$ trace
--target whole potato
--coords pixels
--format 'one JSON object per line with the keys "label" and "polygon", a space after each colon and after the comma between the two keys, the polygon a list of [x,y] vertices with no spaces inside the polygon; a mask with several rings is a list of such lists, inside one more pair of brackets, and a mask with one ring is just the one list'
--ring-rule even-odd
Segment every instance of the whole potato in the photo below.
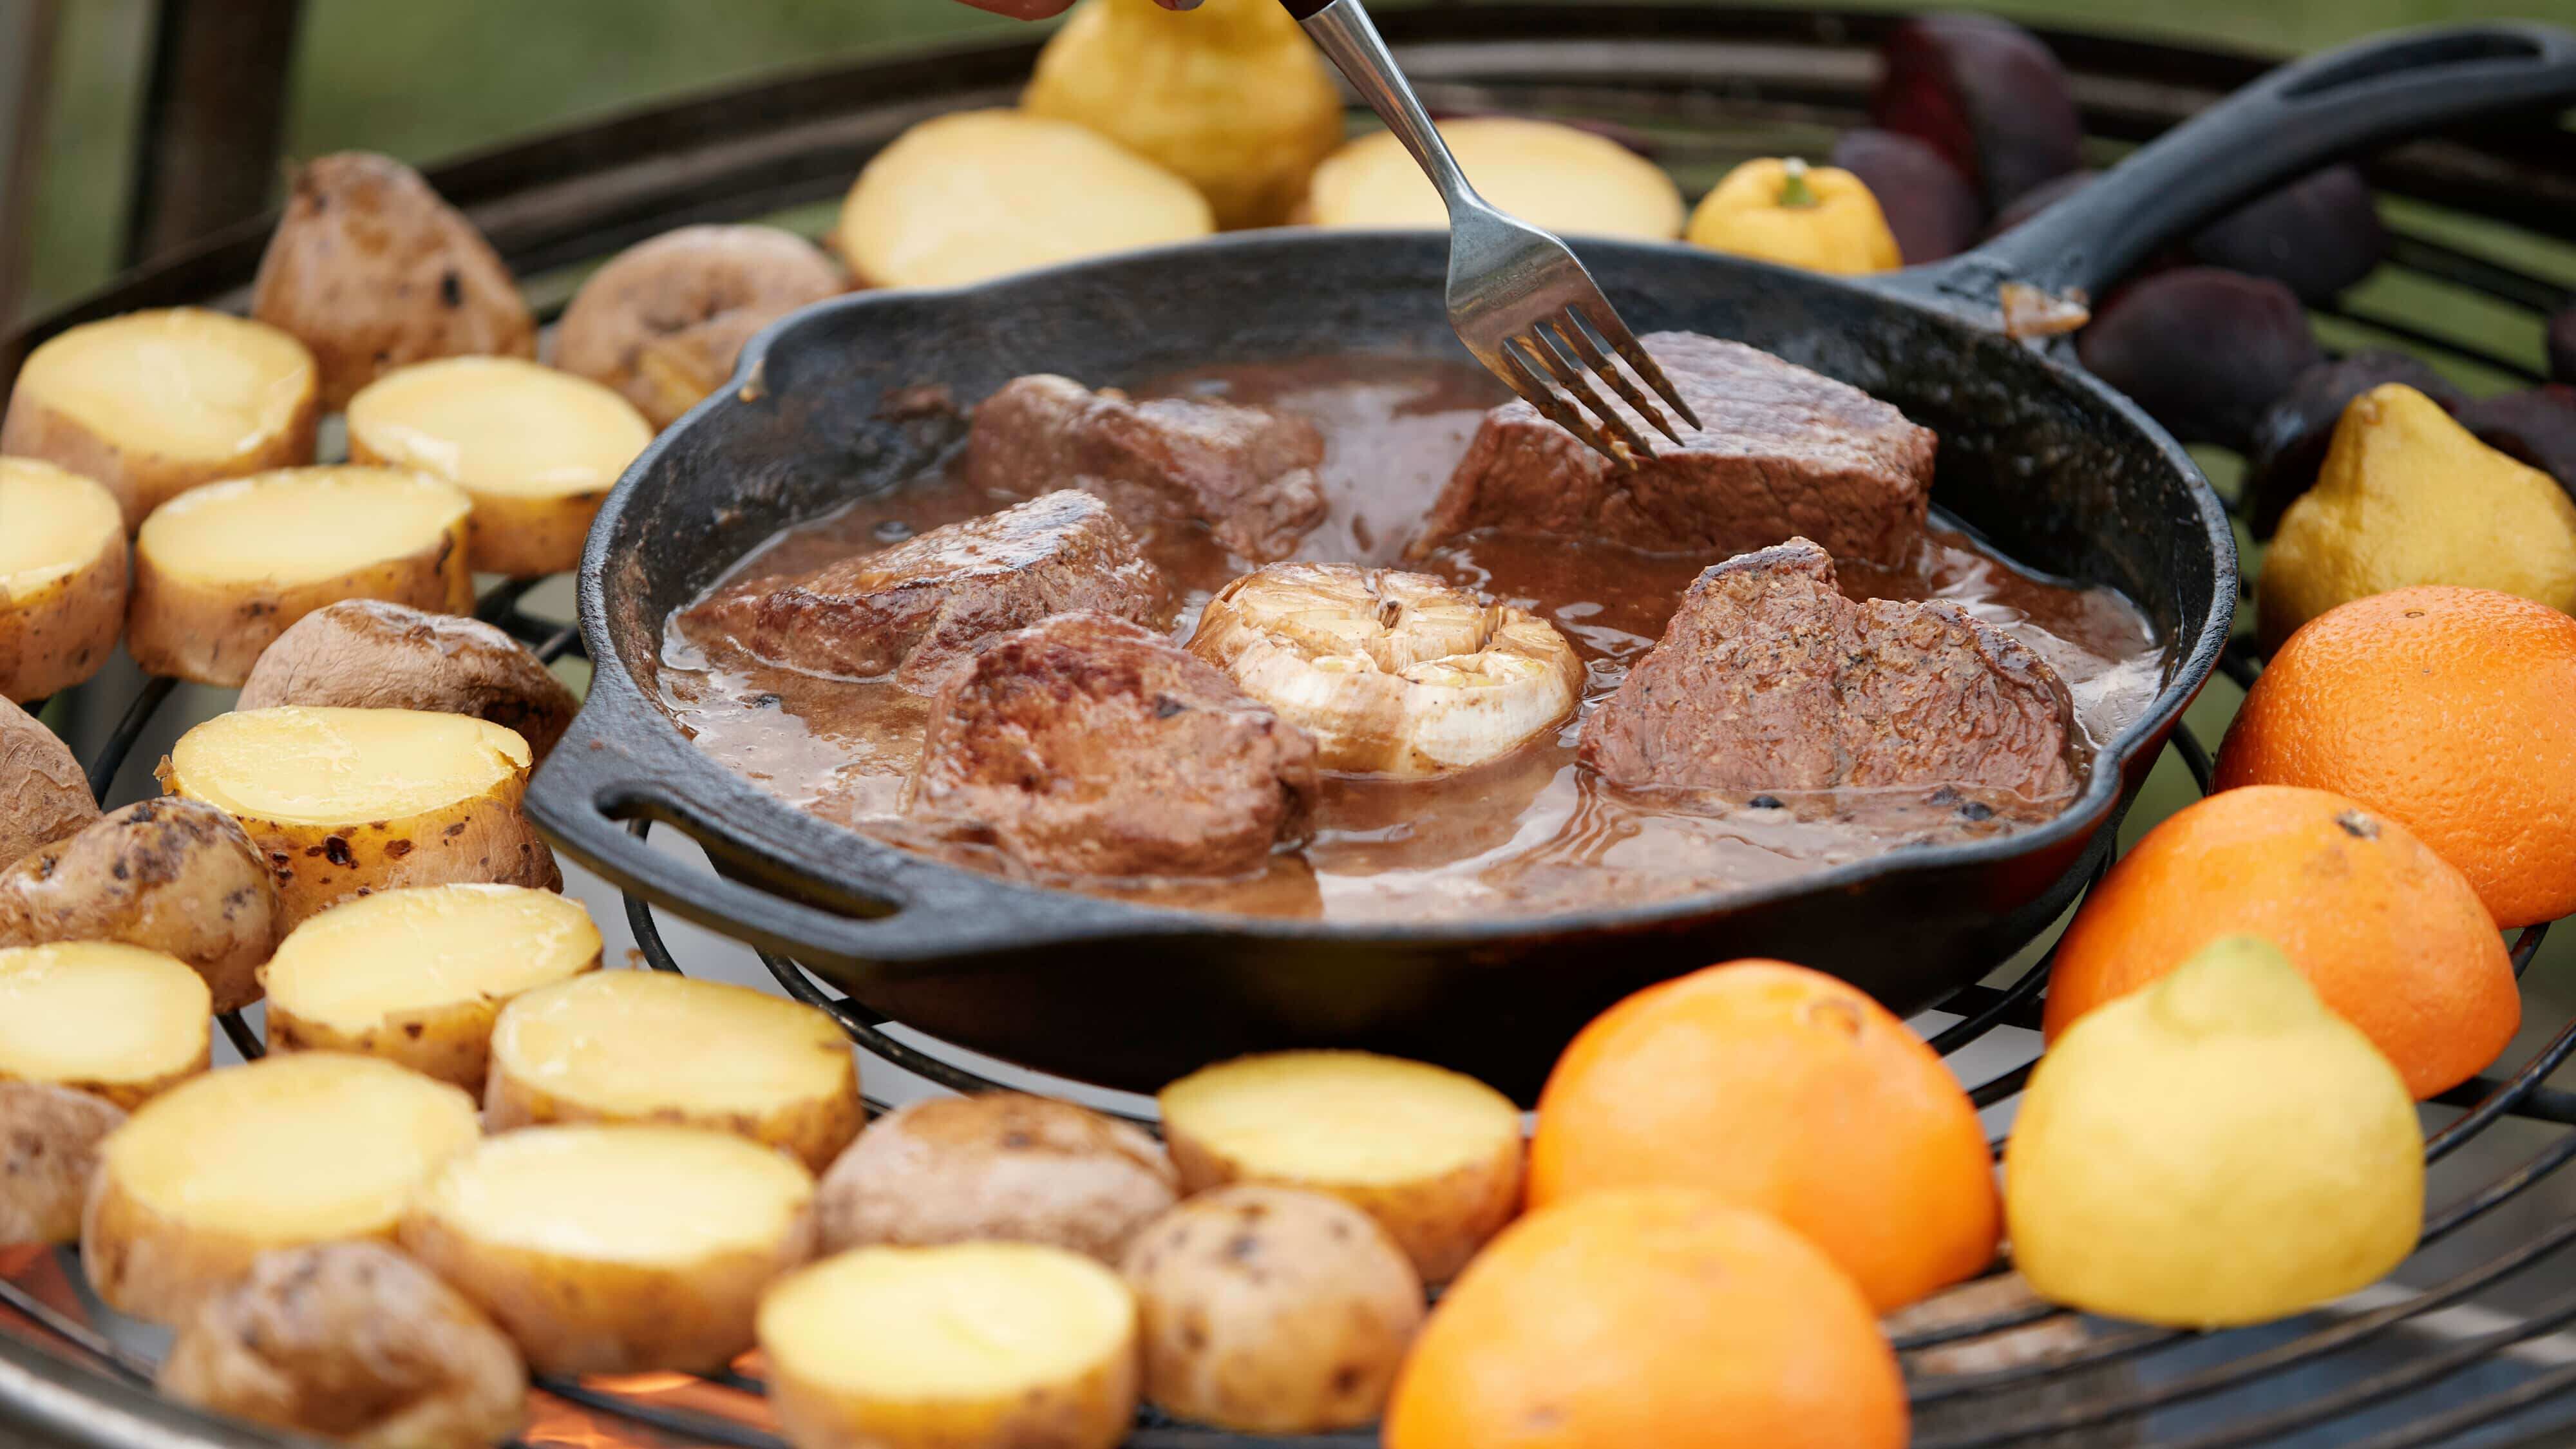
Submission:
{"label": "whole potato", "polygon": [[260,1255],[244,1280],[207,1298],[181,1326],[157,1379],[160,1389],[183,1402],[289,1431],[318,1435],[366,1449],[481,1449],[513,1436],[526,1419],[527,1370],[516,1348],[479,1310],[412,1260],[383,1244],[355,1242],[281,1249]]}
{"label": "whole potato", "polygon": [[36,848],[67,837],[100,817],[83,769],[67,747],[45,725],[4,697],[0,697],[0,860],[15,861]]}
{"label": "whole potato", "polygon": [[281,913],[274,878],[241,825],[213,804],[163,796],[122,807],[65,840],[29,854],[0,874],[0,947],[72,941],[110,941],[161,951],[188,964],[207,982],[217,1012],[236,1010],[260,999],[257,970],[268,960],[281,934]]}
{"label": "whole potato", "polygon": [[126,1121],[128,1113],[98,1096],[50,1083],[0,1081],[0,1246],[72,1242],[79,1238],[83,1203],[98,1161],[100,1141]]}
{"label": "whole potato", "polygon": [[799,237],[777,228],[753,225],[696,225],[662,234],[619,253],[586,281],[560,318],[555,337],[555,366],[621,392],[657,429],[666,427],[732,376],[740,350],[755,334],[789,312],[848,290],[849,280],[835,261]]}
{"label": "whole potato", "polygon": [[1114,1264],[1140,1229],[1177,1200],[1175,1171],[1151,1138],[1131,1127],[1069,1103],[1019,1093],[993,1092],[970,1097],[930,1098],[907,1105],[868,1126],[822,1177],[817,1199],[818,1228],[825,1252],[872,1245],[926,1246],[977,1240],[1007,1240],[1055,1245]]}
{"label": "whole potato", "polygon": [[1146,1227],[1126,1253],[1124,1270],[1141,1303],[1145,1398],[1176,1416],[1250,1433],[1294,1434],[1354,1427],[1375,1421],[1387,1401],[1398,1366],[1425,1314],[1423,1286],[1401,1249],[1369,1215],[1337,1198],[1289,1189],[1237,1186],[1190,1198]]}
{"label": "whole potato", "polygon": [[256,276],[252,305],[256,319],[292,334],[310,349],[320,369],[323,410],[339,411],[356,391],[385,372],[409,363],[453,355],[535,356],[535,321],[505,266],[482,235],[411,167],[381,154],[346,152],[321,157],[297,169],[288,201]]}
{"label": "whole potato", "polygon": [[534,760],[541,763],[579,708],[579,699],[525,646],[489,623],[379,600],[349,598],[306,615],[273,640],[254,662],[235,708],[244,711],[283,705],[405,709],[474,716],[517,732],[527,743]]}

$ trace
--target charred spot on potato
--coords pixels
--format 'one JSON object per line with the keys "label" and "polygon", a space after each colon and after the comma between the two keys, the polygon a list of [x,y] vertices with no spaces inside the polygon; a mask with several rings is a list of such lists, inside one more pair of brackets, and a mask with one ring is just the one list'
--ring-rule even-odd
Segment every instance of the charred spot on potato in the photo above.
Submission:
{"label": "charred spot on potato", "polygon": [[416,846],[409,839],[390,841],[384,848],[384,853],[388,858],[399,860],[410,854]]}

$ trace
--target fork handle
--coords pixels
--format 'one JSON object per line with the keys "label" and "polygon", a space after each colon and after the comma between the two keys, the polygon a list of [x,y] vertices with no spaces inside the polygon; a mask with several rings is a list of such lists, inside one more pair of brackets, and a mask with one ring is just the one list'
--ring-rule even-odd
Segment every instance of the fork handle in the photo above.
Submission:
{"label": "fork handle", "polygon": [[1359,95],[1409,150],[1440,193],[1454,219],[1463,208],[1488,209],[1463,172],[1392,56],[1361,0],[1281,0],[1284,7],[1349,80]]}

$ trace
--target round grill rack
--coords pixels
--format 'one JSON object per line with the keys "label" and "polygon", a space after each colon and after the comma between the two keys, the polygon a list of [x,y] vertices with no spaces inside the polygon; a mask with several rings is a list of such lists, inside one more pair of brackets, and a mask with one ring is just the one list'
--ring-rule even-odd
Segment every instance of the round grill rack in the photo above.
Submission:
{"label": "round grill rack", "polygon": [[[2576,1213],[2542,1205],[2553,1177],[2576,1156],[2576,1093],[2548,1085],[2576,1048],[2575,1015],[2506,1074],[2477,1077],[2431,1105],[2457,1111],[2427,1136],[2430,1200],[2420,1249],[2393,1283],[2279,1324],[2206,1336],[2083,1317],[2035,1300],[2004,1265],[1889,1322],[1912,1389],[1918,1449],[2019,1445],[2541,1446],[2576,1433],[2576,1280],[2560,1255],[2576,1241]],[[569,295],[570,268],[670,226],[701,220],[771,219],[810,230],[865,156],[925,114],[1010,101],[1035,52],[1024,43],[845,68],[685,102],[469,159],[431,173],[433,184],[475,217],[546,309]],[[1595,6],[1440,6],[1393,12],[1384,24],[1434,107],[1580,116],[1623,124],[1689,184],[1752,154],[1823,151],[1835,129],[1857,123],[1889,16],[1865,13]],[[279,1437],[180,1408],[150,1394],[153,1334],[111,1330],[69,1250],[0,1250],[0,1438],[123,1449],[274,1445]],[[2451,225],[2458,213],[2576,240],[2576,146],[2544,124],[2415,144],[2372,162],[2374,184],[2420,205],[2396,221],[2389,275],[2526,318],[2576,301],[2567,285],[2488,255]],[[541,1381],[526,1446],[705,1444],[780,1449],[753,1359],[723,1373]],[[2069,66],[2100,157],[2150,136],[2264,69],[2263,59],[2077,34],[2045,35]],[[2027,1081],[2050,958],[2034,950],[1998,984],[1968,985],[1939,1004],[1931,1045],[1954,1060],[1980,1109],[2003,1109]],[[266,233],[261,223],[137,276],[0,346],[0,368],[61,327],[141,306],[238,302]],[[969,1092],[1004,1085],[886,1030],[891,1024],[774,954],[760,955],[782,991],[830,1012],[862,1050],[940,1087]],[[2395,315],[2372,288],[2320,312],[2335,338],[2401,344],[2516,384],[2538,379],[2531,360]],[[123,707],[89,755],[89,778],[102,800],[177,688],[124,671]],[[477,611],[553,661],[581,650],[576,628],[531,610],[524,580],[486,592]],[[1130,1443],[1162,1449],[1371,1444],[1371,1433],[1264,1439],[1180,1424],[1145,1411]],[[624,902],[643,965],[680,971],[646,903]],[[2210,788],[2209,752],[2186,725],[2169,746],[2192,787]],[[2529,927],[2510,943],[2517,975],[2532,965],[2548,927]],[[233,1013],[222,1027],[245,1058],[261,1054],[258,1030]],[[115,709],[120,686],[102,679],[80,701],[94,718]],[[2233,650],[2221,668],[2241,688],[2260,665]]]}

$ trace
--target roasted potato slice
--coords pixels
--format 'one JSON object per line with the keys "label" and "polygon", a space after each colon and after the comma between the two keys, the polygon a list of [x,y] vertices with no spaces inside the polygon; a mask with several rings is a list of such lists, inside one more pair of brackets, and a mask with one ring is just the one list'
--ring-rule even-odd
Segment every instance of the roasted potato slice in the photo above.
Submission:
{"label": "roasted potato slice", "polygon": [[318,362],[322,407],[339,411],[359,389],[387,371],[427,359],[460,355],[534,356],[537,328],[506,267],[471,222],[445,202],[415,170],[388,156],[353,152],[321,156],[296,171],[286,206],[260,264],[251,305],[257,319],[299,337]]}
{"label": "roasted potato slice", "polygon": [[15,700],[39,699],[89,679],[112,653],[123,629],[130,571],[124,525],[115,499],[95,481],[33,458],[0,457],[0,564],[0,695]]}
{"label": "roasted potato slice", "polygon": [[261,653],[243,684],[236,708],[246,710],[289,705],[411,709],[473,716],[512,730],[526,741],[536,762],[541,763],[579,709],[579,700],[526,646],[484,621],[372,599],[351,599],[320,608],[289,627]]}
{"label": "roasted potato slice", "polygon": [[911,128],[869,162],[845,198],[833,242],[858,279],[871,286],[953,286],[1086,257],[1197,238],[1215,230],[1208,202],[1189,182],[1082,126],[1007,109],[941,115]]}
{"label": "roasted potato slice", "polygon": [[666,428],[732,376],[741,349],[754,335],[789,312],[848,290],[849,279],[833,260],[794,233],[757,225],[701,225],[679,228],[622,251],[586,280],[560,318],[554,337],[555,366],[619,391],[657,429]]}
{"label": "roasted potato slice", "polygon": [[124,531],[132,532],[160,504],[202,483],[311,463],[316,455],[318,375],[315,359],[296,338],[271,326],[204,309],[185,307],[126,314],[68,329],[31,352],[14,385],[5,422],[0,422],[0,452],[45,459],[102,484],[118,503]]}
{"label": "roasted potato slice", "polygon": [[562,881],[549,849],[520,810],[531,762],[526,743],[512,731],[466,716],[416,711],[287,706],[219,715],[187,731],[160,765],[159,777],[166,792],[205,801],[234,815],[272,868],[287,930],[339,900],[398,888],[464,881],[559,889]]}
{"label": "roasted potato slice", "polygon": [[70,836],[98,819],[100,811],[91,793],[84,770],[65,745],[47,727],[4,697],[0,696],[0,858],[14,861],[39,847]]}
{"label": "roasted potato slice", "polygon": [[239,686],[262,651],[302,616],[341,599],[374,598],[452,613],[470,612],[474,593],[465,547],[470,500],[461,489],[421,474],[385,468],[344,467],[286,469],[204,486],[170,502],[145,521],[137,538],[134,583],[127,624],[127,648],[144,670],[210,684]]}
{"label": "roasted potato slice", "polygon": [[265,1039],[271,1051],[336,1050],[378,1056],[480,1095],[484,1087],[491,1035],[501,1007],[521,993],[599,968],[603,942],[583,905],[557,894],[510,885],[454,883],[383,892],[339,904],[308,919],[289,934],[260,974],[268,994]]}
{"label": "roasted potato slice", "polygon": [[45,1083],[0,1081],[0,1246],[72,1242],[78,1238],[83,1205],[104,1138],[127,1120],[125,1111],[92,1094]]}
{"label": "roasted potato slice", "polygon": [[184,1403],[284,1430],[328,1438],[362,1449],[484,1449],[514,1435],[526,1420],[527,1368],[512,1342],[470,1303],[402,1254],[377,1242],[292,1247],[260,1255],[247,1278],[208,1297],[181,1326],[156,1379],[160,1390]]}
{"label": "roasted potato slice", "polygon": [[1206,1068],[1166,1087],[1160,1095],[1167,1142],[1186,1194],[1242,1181],[1305,1189],[1338,1197],[1369,1213],[1405,1251],[1426,1284],[1446,1283],[1518,1211],[1525,1151],[1519,1110],[1508,1098],[1472,1078],[1427,1064],[1350,1051],[1303,1051],[1248,1057]]}
{"label": "roasted potato slice", "polygon": [[485,1109],[492,1131],[554,1122],[674,1122],[728,1132],[791,1154],[819,1172],[857,1135],[863,1119],[856,1065],[847,1039],[826,1012],[752,989],[651,971],[599,972],[529,992],[504,1007],[493,1035]]}
{"label": "roasted potato slice", "polygon": [[812,1177],[789,1157],[725,1133],[687,1127],[616,1125],[531,1128],[494,1137],[448,1164],[417,1197],[400,1226],[402,1246],[500,1322],[538,1370],[558,1375],[718,1369],[753,1344],[755,1304],[771,1280],[810,1257]]}
{"label": "roasted potato slice", "polygon": [[1117,1275],[1089,1257],[1032,1243],[979,1243],[923,1248],[876,1247],[845,1253],[791,1274],[772,1287],[759,1306],[758,1329],[782,1430],[796,1449],[998,1449],[1042,1445],[1055,1449],[1112,1449],[1128,1436],[1137,1397],[1137,1309],[1133,1293]]}
{"label": "roasted potato slice", "polygon": [[197,1077],[151,1101],[107,1139],[83,1219],[82,1261],[101,1300],[121,1312],[176,1326],[209,1293],[243,1277],[262,1251],[311,1243],[390,1238],[405,1205],[441,1163],[475,1143],[480,1131],[471,1100],[461,1091],[376,1059],[335,1053],[302,1053]]}
{"label": "roasted potato slice", "polygon": [[121,807],[65,840],[33,851],[0,875],[0,947],[71,941],[111,941],[167,953],[188,965],[206,982],[216,1012],[237,1010],[259,999],[258,968],[270,958],[281,933],[281,908],[270,868],[239,823],[220,809],[200,801],[162,797]]}
{"label": "roasted potato slice", "polygon": [[569,570],[578,563],[588,528],[608,490],[653,436],[654,429],[624,397],[592,381],[517,358],[461,357],[423,363],[386,374],[351,398],[346,415],[351,462],[412,469],[457,484],[471,497],[467,553],[474,571],[525,577]]}
{"label": "roasted potato slice", "polygon": [[180,1082],[205,1071],[211,1059],[211,1000],[204,981],[184,963],[161,952],[109,942],[69,942],[0,949],[0,1079],[49,1083],[88,1092],[129,1111]]}
{"label": "roasted potato slice", "polygon": [[1278,1188],[1239,1185],[1188,1199],[1141,1232],[1126,1255],[1125,1273],[1141,1304],[1145,1397],[1173,1415],[1239,1431],[1276,1434],[1314,1433],[1368,1424],[1382,1411],[1401,1360],[1425,1313],[1423,1286],[1397,1245],[1367,1215],[1336,1198]]}
{"label": "roasted potato slice", "polygon": [[[1557,234],[1667,241],[1681,237],[1687,215],[1682,195],[1671,177],[1653,163],[1606,137],[1559,123],[1509,117],[1485,117],[1442,122],[1440,132],[1476,189],[1499,209]],[[1394,134],[1380,131],[1350,142],[1324,159],[1314,172],[1305,215],[1324,227],[1447,229],[1447,213],[1438,194]]]}
{"label": "roasted potato slice", "polygon": [[975,1240],[1010,1240],[1053,1245],[1116,1264],[1136,1232],[1177,1201],[1175,1173],[1159,1146],[1135,1128],[1066,1102],[1013,1092],[991,1092],[969,1097],[932,1097],[909,1104],[869,1125],[823,1176],[816,1206],[822,1247],[827,1252],[868,1245],[924,1246]]}

